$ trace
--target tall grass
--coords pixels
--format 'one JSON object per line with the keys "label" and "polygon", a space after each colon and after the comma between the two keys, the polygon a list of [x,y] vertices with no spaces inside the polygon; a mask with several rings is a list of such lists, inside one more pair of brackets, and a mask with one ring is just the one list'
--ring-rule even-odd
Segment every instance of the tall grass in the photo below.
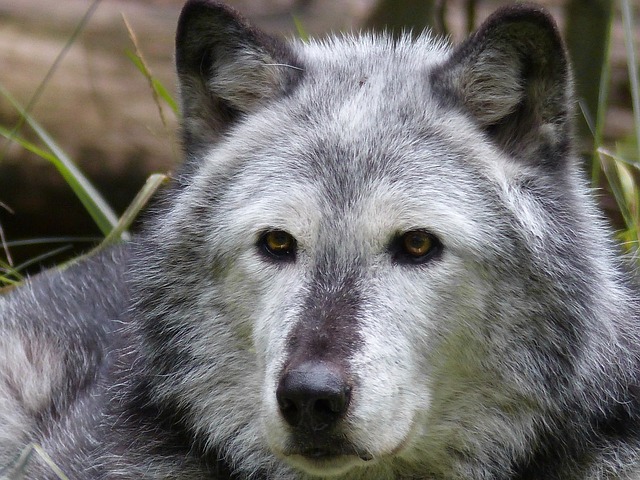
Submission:
{"label": "tall grass", "polygon": [[630,0],[621,0],[620,4],[625,40],[625,50],[627,61],[634,123],[632,135],[615,143],[611,146],[604,143],[603,136],[605,118],[611,74],[611,35],[609,35],[607,60],[603,66],[603,73],[601,79],[598,115],[594,134],[595,142],[592,176],[592,184],[597,187],[600,183],[600,171],[605,173],[608,188],[615,199],[625,226],[618,233],[619,238],[628,251],[638,259],[638,246],[640,242],[640,87],[638,75],[637,47],[634,43],[634,19]]}
{"label": "tall grass", "polygon": [[[14,242],[7,241],[0,223],[0,251],[4,251],[6,261],[0,260],[0,288],[15,285],[22,281],[21,271],[30,266],[71,248],[68,242],[85,241],[96,241],[100,243],[97,249],[116,242],[130,240],[129,228],[136,217],[167,177],[162,174],[152,174],[122,216],[118,216],[100,192],[84,174],[73,159],[58,145],[50,134],[30,114],[30,109],[36,102],[47,83],[95,10],[101,0],[94,0],[89,7],[49,69],[43,80],[26,106],[21,105],[5,87],[0,84],[0,96],[4,97],[14,108],[20,117],[13,129],[0,125],[0,136],[5,138],[6,142],[0,157],[1,162],[8,149],[8,143],[13,142],[53,165],[79,199],[104,236],[102,239],[56,238]],[[168,128],[162,102],[168,105],[174,114],[178,114],[178,105],[159,80],[153,76],[145,61],[134,33],[125,18],[123,18],[134,47],[134,52],[126,52],[127,56],[147,79],[163,125]],[[15,246],[24,245],[29,243],[65,243],[43,254],[19,265],[13,264],[10,249]],[[24,126],[29,127],[36,135],[40,143],[36,144],[23,137],[20,132]],[[8,209],[6,205],[0,204],[0,208]]]}

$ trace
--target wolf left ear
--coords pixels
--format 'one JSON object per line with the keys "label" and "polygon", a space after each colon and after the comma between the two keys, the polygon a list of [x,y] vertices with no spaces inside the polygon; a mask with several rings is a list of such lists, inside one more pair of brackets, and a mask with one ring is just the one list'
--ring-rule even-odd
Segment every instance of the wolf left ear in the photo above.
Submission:
{"label": "wolf left ear", "polygon": [[268,101],[286,92],[301,74],[293,55],[285,44],[252,27],[233,9],[212,0],[189,0],[184,6],[179,19],[176,36],[176,61],[181,99],[183,138],[188,154],[216,141],[224,131],[240,117],[255,110]]}
{"label": "wolf left ear", "polygon": [[551,16],[540,8],[528,5],[517,5],[498,10],[466,41],[456,49],[448,60],[431,74],[431,81],[437,97],[449,107],[458,107],[469,113],[480,127],[503,149],[516,157],[528,162],[557,167],[570,148],[571,126],[570,120],[572,89],[568,59],[556,26]]}

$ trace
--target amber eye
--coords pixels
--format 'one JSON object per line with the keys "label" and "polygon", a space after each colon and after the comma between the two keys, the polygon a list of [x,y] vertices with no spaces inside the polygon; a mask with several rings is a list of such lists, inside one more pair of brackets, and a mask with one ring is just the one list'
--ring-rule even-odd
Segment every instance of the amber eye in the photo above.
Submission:
{"label": "amber eye", "polygon": [[406,232],[402,237],[402,246],[405,253],[415,257],[420,257],[425,255],[429,252],[433,245],[432,237],[427,233],[419,231]]}
{"label": "amber eye", "polygon": [[400,235],[395,242],[395,257],[397,261],[404,262],[419,263],[428,260],[441,249],[441,245],[437,238],[433,235],[424,231],[418,230],[412,230]]}
{"label": "amber eye", "polygon": [[261,236],[260,243],[264,250],[271,255],[280,259],[293,259],[296,248],[296,242],[292,235],[282,230],[272,230],[266,232]]}

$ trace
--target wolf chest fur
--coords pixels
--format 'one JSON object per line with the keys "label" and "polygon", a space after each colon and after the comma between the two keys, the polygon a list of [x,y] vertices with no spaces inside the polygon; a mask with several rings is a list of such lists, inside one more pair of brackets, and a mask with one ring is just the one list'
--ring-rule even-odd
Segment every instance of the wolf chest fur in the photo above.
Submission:
{"label": "wolf chest fur", "polygon": [[48,463],[34,455],[26,465],[13,461],[31,444],[39,444],[70,479],[268,479],[579,480],[631,479],[640,477],[639,359],[638,290],[583,180],[571,141],[573,99],[569,63],[552,18],[538,7],[518,5],[499,10],[457,48],[429,36],[346,35],[308,43],[279,41],[248,25],[235,11],[210,0],[189,0],[180,16],[176,44],[185,163],[135,239],[66,269],[40,274],[0,299],[0,464],[9,478],[58,479]]}

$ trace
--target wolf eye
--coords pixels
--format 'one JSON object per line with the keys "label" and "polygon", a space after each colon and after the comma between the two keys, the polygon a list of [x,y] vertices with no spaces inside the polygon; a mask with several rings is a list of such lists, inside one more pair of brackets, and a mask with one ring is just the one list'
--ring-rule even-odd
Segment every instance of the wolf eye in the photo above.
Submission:
{"label": "wolf eye", "polygon": [[412,230],[400,235],[395,242],[394,248],[396,261],[404,263],[420,263],[430,259],[441,250],[441,244],[435,236],[427,232],[420,230]]}
{"label": "wolf eye", "polygon": [[420,231],[412,231],[404,234],[401,239],[404,252],[414,257],[419,257],[423,256],[429,252],[433,246],[433,240],[432,236]]}
{"label": "wolf eye", "polygon": [[280,259],[292,260],[294,258],[296,249],[296,241],[292,235],[282,230],[272,230],[264,233],[260,239],[260,244],[263,250],[271,256]]}

